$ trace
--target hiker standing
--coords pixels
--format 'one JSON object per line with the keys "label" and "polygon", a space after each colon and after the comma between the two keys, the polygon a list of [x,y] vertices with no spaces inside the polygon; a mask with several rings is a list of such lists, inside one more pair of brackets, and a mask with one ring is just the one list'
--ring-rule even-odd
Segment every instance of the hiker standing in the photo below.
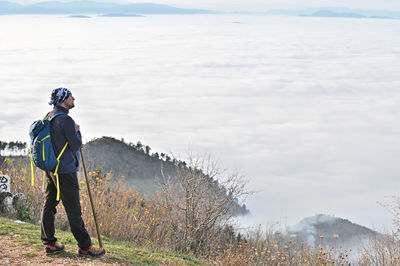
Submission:
{"label": "hiker standing", "polygon": [[64,251],[64,245],[58,245],[55,233],[54,223],[56,211],[56,207],[59,203],[58,196],[61,198],[67,215],[71,231],[78,243],[79,249],[78,254],[92,256],[94,257],[104,255],[105,249],[94,249],[92,245],[90,237],[83,222],[79,195],[79,187],[77,175],[80,165],[80,159],[79,150],[82,144],[80,128],[68,114],[70,109],[74,107],[74,98],[69,90],[65,88],[57,88],[52,91],[51,96],[50,105],[54,105],[53,110],[47,115],[50,117],[57,114],[50,122],[50,131],[51,139],[56,157],[61,153],[60,161],[56,173],[46,171],[47,183],[45,195],[45,202],[43,207],[41,225],[41,237],[42,241],[46,247],[46,254],[52,254]]}

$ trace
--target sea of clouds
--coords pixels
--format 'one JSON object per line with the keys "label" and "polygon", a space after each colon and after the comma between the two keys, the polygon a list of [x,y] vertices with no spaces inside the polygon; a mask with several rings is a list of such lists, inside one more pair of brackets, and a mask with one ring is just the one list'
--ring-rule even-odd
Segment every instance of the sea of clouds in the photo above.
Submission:
{"label": "sea of clouds", "polygon": [[398,121],[400,110],[400,20],[285,17],[234,15],[166,15],[133,18],[70,18],[63,16],[1,16],[0,69],[1,94],[0,139],[28,141],[28,129],[32,121],[42,117],[51,108],[47,104],[52,88],[67,87],[74,93],[76,108],[69,113],[80,126],[85,141],[102,136],[112,136],[134,142],[139,140],[159,152],[170,152],[185,159],[188,150],[210,154],[220,161],[221,167],[247,175],[249,189],[258,192],[246,200],[252,215],[243,223],[251,224],[275,221],[285,224],[294,224],[306,216],[322,212],[378,229],[392,224],[390,212],[376,203],[399,192],[400,125]]}

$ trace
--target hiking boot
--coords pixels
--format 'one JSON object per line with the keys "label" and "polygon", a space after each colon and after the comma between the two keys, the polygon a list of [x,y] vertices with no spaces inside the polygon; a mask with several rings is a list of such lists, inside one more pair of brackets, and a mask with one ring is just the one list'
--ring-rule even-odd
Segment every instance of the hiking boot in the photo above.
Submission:
{"label": "hiking boot", "polygon": [[60,253],[64,251],[64,245],[58,245],[56,242],[52,245],[46,245],[46,254],[49,255]]}
{"label": "hiking boot", "polygon": [[78,249],[80,250],[78,252],[79,256],[85,256],[98,257],[103,256],[106,252],[103,248],[95,249],[93,248],[92,243],[87,250]]}

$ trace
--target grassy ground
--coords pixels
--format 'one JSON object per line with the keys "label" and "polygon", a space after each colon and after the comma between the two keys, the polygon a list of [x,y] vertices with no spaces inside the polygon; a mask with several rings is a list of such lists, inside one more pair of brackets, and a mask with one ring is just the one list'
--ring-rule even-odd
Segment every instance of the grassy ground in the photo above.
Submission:
{"label": "grassy ground", "polygon": [[[140,265],[201,265],[201,262],[184,255],[180,255],[172,253],[141,248],[136,247],[131,243],[115,241],[108,238],[104,237],[103,242],[104,247],[108,253],[103,258],[97,259],[92,259],[93,262],[98,262],[102,264],[117,264]],[[12,220],[0,217],[0,236],[13,236],[10,241],[18,243],[22,250],[24,246],[30,248],[30,252],[19,252],[25,261],[35,258],[44,256],[44,247],[40,240],[40,226],[26,223],[16,223]],[[42,263],[57,263],[57,258],[61,259],[63,258],[72,260],[71,264],[81,264],[77,255],[78,248],[75,240],[71,233],[66,231],[56,230],[56,236],[60,242],[66,246],[66,252],[43,259]],[[98,246],[97,238],[91,238],[97,248]],[[77,261],[72,261],[77,258]]]}

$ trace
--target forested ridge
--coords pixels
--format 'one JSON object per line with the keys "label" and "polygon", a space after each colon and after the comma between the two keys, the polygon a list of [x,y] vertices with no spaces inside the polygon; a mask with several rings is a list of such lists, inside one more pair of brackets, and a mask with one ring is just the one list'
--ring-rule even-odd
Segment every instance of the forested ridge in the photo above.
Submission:
{"label": "forested ridge", "polygon": [[[98,169],[104,172],[111,174],[113,179],[124,179],[125,183],[129,186],[140,192],[144,195],[150,195],[160,189],[159,183],[166,177],[173,179],[177,175],[177,171],[184,171],[189,169],[186,162],[175,158],[171,155],[165,153],[151,152],[151,147],[143,144],[139,141],[136,143],[126,143],[123,139],[119,140],[112,137],[95,138],[84,145],[84,153],[85,159],[88,169]],[[209,176],[199,174],[204,178],[208,180],[219,193],[226,193],[225,188],[218,183],[218,181]],[[237,203],[233,207],[237,209],[237,213],[243,215],[249,212],[245,205],[240,205]],[[201,172],[201,168],[196,170]]]}

